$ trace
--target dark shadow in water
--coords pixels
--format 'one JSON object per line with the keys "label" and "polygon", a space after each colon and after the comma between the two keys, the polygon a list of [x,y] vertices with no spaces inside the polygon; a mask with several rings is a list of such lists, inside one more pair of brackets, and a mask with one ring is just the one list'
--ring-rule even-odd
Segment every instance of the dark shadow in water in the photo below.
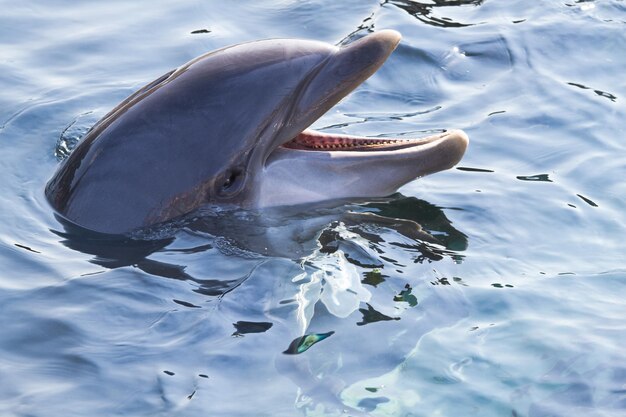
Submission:
{"label": "dark shadow in water", "polygon": [[270,329],[274,324],[270,322],[255,322],[243,321],[239,321],[233,324],[236,330],[231,336],[240,337],[244,335],[244,334],[261,333],[265,332]]}
{"label": "dark shadow in water", "polygon": [[363,317],[361,322],[357,322],[357,326],[362,326],[364,325],[381,321],[387,321],[400,320],[400,317],[391,317],[384,314],[376,310],[368,303],[366,303],[367,308],[360,308],[359,310]]}
{"label": "dark shadow in water", "polygon": [[591,89],[593,88],[578,83],[568,82],[567,84],[581,89],[588,90],[593,90],[596,95],[606,98],[612,101],[612,102],[616,102],[618,97],[608,92],[596,89]]}
{"label": "dark shadow in water", "polygon": [[369,285],[376,288],[379,285],[385,282],[385,280],[390,276],[383,274],[379,269],[375,269],[364,273],[364,277],[361,281],[364,285]]}
{"label": "dark shadow in water", "polygon": [[449,18],[445,17],[438,17],[434,15],[433,10],[440,7],[466,6],[467,5],[480,6],[484,0],[432,0],[427,2],[423,2],[410,0],[386,0],[381,4],[391,4],[402,9],[422,22],[432,26],[445,27],[461,27],[472,26],[475,24],[456,22]]}
{"label": "dark shadow in water", "polygon": [[[174,236],[162,239],[146,240],[137,240],[126,236],[106,234],[94,232],[75,225],[59,216],[55,216],[63,227],[64,231],[50,230],[64,239],[60,242],[67,247],[79,252],[94,256],[92,263],[111,269],[139,264],[145,261],[147,256],[165,247],[174,241]],[[160,276],[172,275],[172,278],[180,278],[183,273],[180,269],[169,266],[170,271]]]}
{"label": "dark shadow in water", "polygon": [[[415,259],[416,262],[431,261],[437,261],[446,256],[450,256],[457,261],[461,261],[463,257],[459,252],[465,251],[468,246],[468,237],[454,227],[441,208],[426,201],[411,197],[405,197],[398,194],[388,201],[369,203],[361,206],[368,210],[374,209],[376,214],[382,217],[400,219],[414,223],[419,226],[422,232],[422,236],[412,235],[399,230],[401,234],[414,238],[415,242],[413,246],[400,243],[391,243],[396,246],[409,249],[413,248],[418,250],[422,256]],[[430,239],[424,238],[423,233],[430,235]]]}
{"label": "dark shadow in water", "polygon": [[377,407],[378,405],[386,403],[392,401],[387,397],[382,396],[380,397],[376,397],[363,399],[359,402],[357,406],[363,409],[368,412],[374,411]]}
{"label": "dark shadow in water", "polygon": [[546,182],[554,182],[549,178],[549,174],[535,174],[537,175],[523,176],[517,176],[516,179],[524,181]]}
{"label": "dark shadow in water", "polygon": [[[175,241],[175,237],[150,240],[139,240],[124,236],[103,234],[89,231],[68,223],[60,219],[65,228],[64,232],[52,231],[65,239],[60,242],[69,248],[86,254],[94,255],[90,262],[111,269],[130,266],[135,267],[151,275],[178,280],[195,282],[197,286],[193,291],[207,296],[220,297],[231,291],[245,281],[249,275],[234,280],[200,279],[191,275],[186,272],[186,265],[158,261],[148,258],[151,254],[163,250],[170,244]],[[208,250],[214,248],[211,243],[183,249],[168,249],[168,252],[178,252],[191,254]],[[197,307],[183,304],[174,300],[179,304],[189,307]]]}

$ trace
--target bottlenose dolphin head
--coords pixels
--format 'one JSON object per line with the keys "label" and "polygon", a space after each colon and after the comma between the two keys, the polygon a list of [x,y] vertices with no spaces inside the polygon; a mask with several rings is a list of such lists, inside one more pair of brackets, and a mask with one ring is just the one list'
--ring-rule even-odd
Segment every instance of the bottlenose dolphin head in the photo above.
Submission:
{"label": "bottlenose dolphin head", "polygon": [[234,205],[251,208],[308,203],[340,198],[382,196],[389,194],[412,179],[453,166],[461,157],[467,145],[467,136],[458,130],[422,140],[373,139],[323,134],[307,128],[378,69],[401,40],[396,31],[384,30],[368,35],[346,46],[338,47],[319,42],[298,40],[266,40],[231,46],[201,56],[152,82],[118,105],[89,131],[69,157],[64,161],[46,187],[46,195],[57,212],[74,224],[99,232],[121,234],[185,215],[204,205]]}

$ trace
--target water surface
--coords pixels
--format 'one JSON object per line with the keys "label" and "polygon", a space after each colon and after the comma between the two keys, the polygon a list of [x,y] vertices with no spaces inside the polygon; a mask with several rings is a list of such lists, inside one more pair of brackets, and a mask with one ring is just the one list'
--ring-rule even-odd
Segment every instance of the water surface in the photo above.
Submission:
{"label": "water surface", "polygon": [[[217,416],[611,416],[626,415],[626,244],[626,153],[625,130],[626,2],[619,1],[334,1],[142,2],[25,1],[1,3],[0,24],[0,213],[0,412],[12,416],[156,415]],[[417,136],[447,128],[463,128],[471,137],[470,149],[458,168],[407,184],[396,196],[347,208],[418,222],[436,241],[403,234],[401,227],[371,223],[322,222],[325,214],[317,211],[258,224],[255,212],[210,218],[222,228],[188,227],[151,244],[71,240],[43,197],[44,185],[68,150],[94,122],[137,88],[204,52],[233,43],[273,37],[309,38],[340,44],[385,27],[401,31],[404,40],[382,69],[314,126],[325,131],[372,136]]]}

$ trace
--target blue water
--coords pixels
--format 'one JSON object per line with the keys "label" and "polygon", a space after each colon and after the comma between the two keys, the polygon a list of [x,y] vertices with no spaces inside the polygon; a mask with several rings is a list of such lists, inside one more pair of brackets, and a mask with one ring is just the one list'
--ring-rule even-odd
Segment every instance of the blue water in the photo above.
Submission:
{"label": "blue water", "polygon": [[[453,1],[285,1],[91,2],[24,0],[0,2],[0,412],[4,416],[201,416],[626,416],[626,106],[626,2],[621,0]],[[318,213],[274,221],[274,227],[255,226],[254,213],[238,213],[254,233],[204,233],[189,227],[150,247],[93,242],[82,246],[65,237],[42,192],[64,153],[100,117],[143,84],[207,51],[234,43],[272,37],[311,38],[337,44],[383,28],[397,29],[405,38],[383,69],[314,125],[322,130],[362,135],[417,136],[447,128],[463,128],[472,138],[468,152],[458,168],[415,181],[390,198],[357,206],[357,210],[416,221],[439,240],[437,244],[409,238],[396,228],[372,224],[315,224]],[[286,354],[295,339],[302,353]],[[301,227],[312,229],[313,234],[297,234]]]}

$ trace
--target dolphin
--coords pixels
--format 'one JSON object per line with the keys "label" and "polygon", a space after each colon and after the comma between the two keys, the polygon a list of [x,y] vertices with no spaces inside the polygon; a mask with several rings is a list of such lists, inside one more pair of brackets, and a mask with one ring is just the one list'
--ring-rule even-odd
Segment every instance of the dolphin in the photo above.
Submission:
{"label": "dolphin", "polygon": [[341,47],[310,40],[277,39],[256,41],[226,47],[203,55],[162,76],[128,97],[93,126],[48,182],[45,193],[54,210],[73,225],[99,233],[127,235],[141,229],[177,219],[208,205],[253,209],[314,203],[342,199],[388,196],[413,179],[452,167],[460,160],[469,142],[465,132],[454,130],[421,139],[380,139],[316,132],[308,127],[379,68],[400,42],[401,34],[392,30],[380,30]]}

